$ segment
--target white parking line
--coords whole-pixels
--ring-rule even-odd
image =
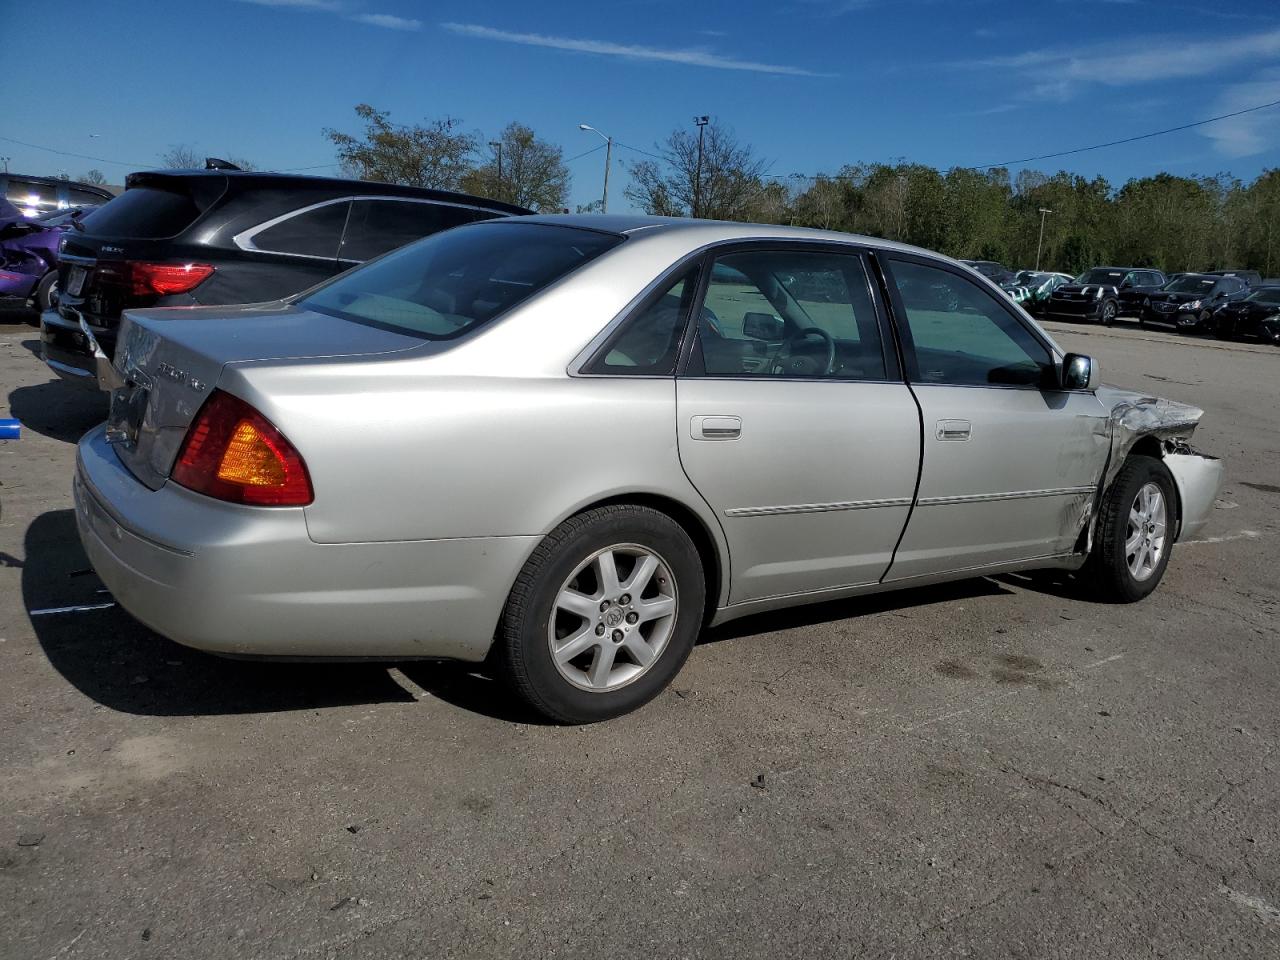
[[[1200,544],[1212,544],[1242,540],[1250,540],[1262,538],[1263,534],[1257,531],[1247,530],[1242,530],[1237,533],[1195,540],[1181,541],[1178,542],[1178,546]]]

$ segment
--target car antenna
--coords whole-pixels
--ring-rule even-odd
[[[210,170],[226,170],[237,171],[243,168],[229,161],[214,157],[208,157],[205,161],[205,169]]]

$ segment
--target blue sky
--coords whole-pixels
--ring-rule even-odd
[[[539,3],[498,0],[139,0],[45,1],[36,18],[77,41],[51,47],[49,65],[8,74],[0,136],[126,163],[79,160],[0,140],[13,171],[78,174],[96,165],[114,182],[179,142],[211,155],[242,155],[267,168],[294,168],[333,163],[322,127],[357,130],[352,105],[368,101],[402,122],[449,115],[490,136],[511,120],[523,121],[574,157],[600,143],[577,126],[586,122],[644,151],[697,114],[714,114],[769,162],[771,174],[833,172],[844,162],[906,159],[943,167],[992,163],[1149,132],[1280,98],[1280,4],[1273,0],[813,0],[595,0]],[[1246,179],[1280,163],[1279,107],[1197,129],[1030,166],[1104,175],[1116,183],[1162,169],[1184,174],[1228,171]],[[598,198],[604,151],[572,160],[574,204]],[[611,181],[612,209],[622,209],[626,167],[642,155],[618,146]]]

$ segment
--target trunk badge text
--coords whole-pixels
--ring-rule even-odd
[[[204,391],[206,384],[197,377],[190,376],[186,371],[179,369],[168,363],[162,361],[157,366],[156,371],[157,375],[171,381],[185,385],[196,391]]]

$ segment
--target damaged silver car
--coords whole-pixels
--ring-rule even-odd
[[[997,287],[955,262],[922,250],[866,238],[782,227],[623,217],[534,217],[465,226],[410,245],[289,300],[252,306],[132,311],[124,315],[109,422],[81,440],[75,487],[79,530],[92,563],[121,605],[162,634],[198,648],[236,656],[451,659],[489,664],[537,711],[562,722],[598,721],[640,707],[672,681],[704,627],[763,610],[1035,567],[1073,570],[1100,601],[1138,601],[1158,585],[1176,543],[1204,526],[1222,477],[1222,464],[1187,447],[1201,410],[1101,386],[1095,360],[1065,352]]]

